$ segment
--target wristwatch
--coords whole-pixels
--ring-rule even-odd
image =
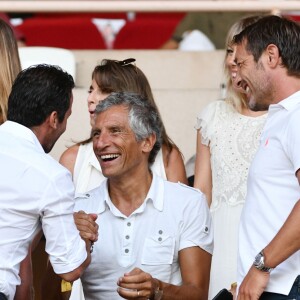
[[[256,256],[253,264],[255,268],[256,267],[258,270],[269,273],[275,268],[273,268],[265,266],[264,261],[264,255],[263,250],[259,252]]]

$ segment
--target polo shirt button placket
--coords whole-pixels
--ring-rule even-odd
[[[158,240],[160,243],[162,241],[162,237],[161,236],[163,233],[163,231],[161,230],[159,230],[158,233],[160,236],[159,235]]]
[[[129,261],[130,259],[133,245],[132,244],[132,238],[134,227],[134,217],[130,217],[129,219],[125,219],[124,222],[124,227],[123,240],[121,253],[122,259],[124,263]]]

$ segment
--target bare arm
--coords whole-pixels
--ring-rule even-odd
[[[72,175],[73,175],[75,164],[79,148],[78,144],[73,146],[64,151],[60,158],[59,162],[70,171]]]
[[[196,151],[195,172],[194,187],[199,189],[205,194],[207,199],[208,205],[209,206],[211,205],[212,197],[212,175],[210,157],[211,156],[210,152],[210,148],[207,146],[202,144],[201,139],[201,134],[200,130],[197,130],[197,138]]]
[[[139,298],[146,298],[153,299],[155,289],[159,286],[163,291],[163,299],[166,300],[170,299],[174,300],[178,299],[182,300],[186,299],[187,300],[207,300],[208,296],[208,290],[210,273],[211,259],[211,254],[198,247],[192,247],[181,250],[179,253],[179,261],[182,278],[182,285],[178,286],[159,281],[160,280],[154,278],[148,273],[143,272],[141,269],[136,268],[119,279],[118,284],[121,287],[117,290],[121,296],[126,299]]]
[[[181,154],[177,148],[173,148],[170,153],[167,148],[163,144],[163,156],[164,164],[166,172],[167,179],[168,181],[185,183],[186,184],[188,183],[184,164],[183,159]]]
[[[284,261],[297,251],[300,249],[300,200],[298,200],[287,219],[279,231],[273,239],[264,249],[264,255],[265,257],[264,262],[267,267],[275,267]],[[252,266],[248,273],[244,279],[239,289],[238,300],[249,299],[250,295],[252,299],[258,299],[261,294],[265,289],[269,280],[269,274],[260,271],[253,267]],[[300,185],[300,171],[298,170],[296,174]]]

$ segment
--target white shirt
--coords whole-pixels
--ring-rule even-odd
[[[99,234],[99,240],[95,243],[92,255],[92,262],[81,278],[86,300],[97,299],[122,299],[117,292],[117,279],[137,266],[154,277],[166,282],[178,285],[182,283],[178,259],[178,252],[185,248],[197,246],[212,254],[213,246],[213,234],[211,228],[211,219],[206,200],[203,194],[199,191],[181,184],[168,182],[153,174],[153,180],[147,196],[143,204],[127,217],[116,208],[109,197],[106,180],[97,188],[76,199],[75,209],[98,214]]]
[[[73,221],[74,189],[70,173],[49,155],[45,153],[35,134],[28,128],[14,122],[6,121],[0,128],[0,164],[1,168],[0,177],[0,284],[0,291],[6,295],[9,300],[14,298],[16,285],[20,284],[20,279],[18,275],[20,262],[24,259],[28,252],[28,247],[37,232],[42,228],[46,237],[46,251],[50,254],[50,259],[56,273],[64,273],[69,272],[80,266],[87,257],[85,244],[80,237]]]
[[[300,167],[300,91],[286,99],[275,105],[270,106],[267,121],[262,133],[261,142],[257,153],[254,158],[249,172],[248,183],[248,191],[246,201],[241,218],[239,238],[238,281],[240,284],[247,273],[252,264],[257,253],[263,249],[274,237],[282,226],[296,203],[300,197],[300,187],[295,173]],[[269,282],[265,291],[287,295],[289,292],[295,279],[300,273],[300,251],[297,252],[275,268],[271,273]]]

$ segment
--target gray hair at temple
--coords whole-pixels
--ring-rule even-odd
[[[125,106],[128,110],[129,126],[133,131],[138,142],[142,141],[151,135],[155,133],[156,141],[150,153],[148,161],[151,166],[155,160],[155,158],[162,145],[162,138],[161,134],[162,128],[162,123],[158,112],[156,108],[147,101],[141,96],[137,94],[128,92],[119,92],[115,93],[111,93],[107,98],[102,101],[100,101],[95,110],[95,116],[107,110],[112,107],[117,105],[121,106]]]

